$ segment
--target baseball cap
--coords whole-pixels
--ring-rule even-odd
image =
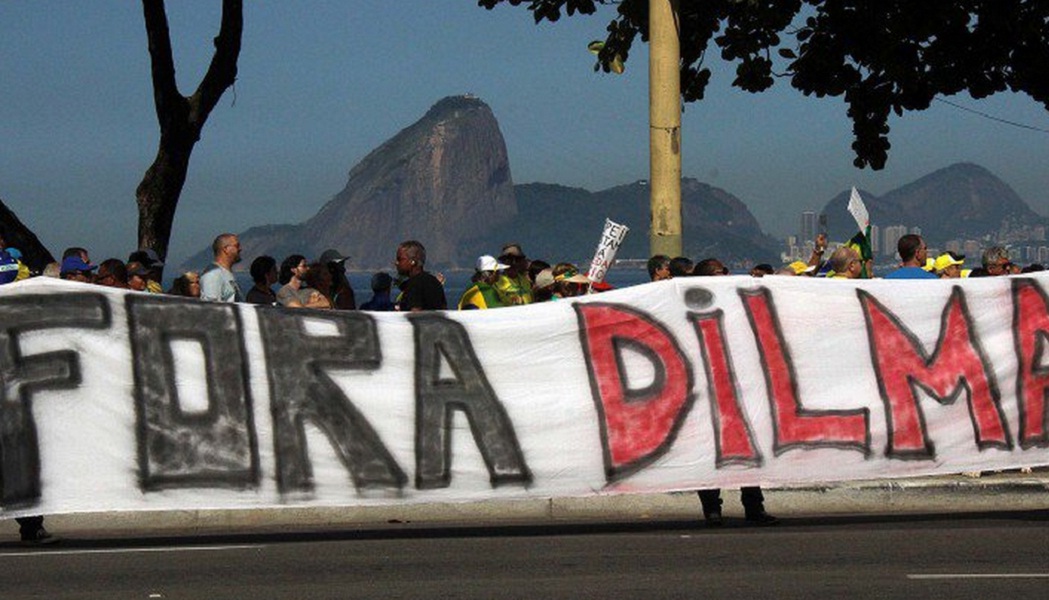
[[[964,260],[957,259],[948,252],[937,257],[934,262],[935,271],[939,272],[951,266],[964,264]]]
[[[340,263],[349,259],[351,257],[342,255],[340,252],[334,249],[327,249],[320,255],[319,262],[323,264],[336,263]]]
[[[508,269],[508,265],[501,263],[491,255],[481,255],[476,262],[476,270],[481,272],[488,271],[496,271]]]
[[[60,273],[63,274],[76,271],[85,272],[93,271],[97,266],[85,262],[78,256],[70,256],[62,261]]]
[[[804,273],[810,273],[816,269],[816,265],[810,265],[802,261],[794,261],[787,266],[794,271],[796,275],[800,275]]]

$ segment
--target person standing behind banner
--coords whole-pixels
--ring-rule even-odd
[[[231,270],[232,266],[241,261],[241,246],[238,238],[235,234],[225,233],[216,237],[212,245],[214,262],[202,272],[200,279],[202,300],[226,302],[242,302],[244,297]]]
[[[400,244],[397,249],[395,259],[395,266],[399,275],[405,278],[401,285],[401,293],[397,302],[397,309],[404,312],[430,310],[447,310],[447,304],[443,286],[439,279],[424,269],[426,258],[425,248],[419,241],[409,240]]]
[[[531,281],[528,276],[528,270],[529,262],[520,245],[515,243],[511,243],[504,246],[497,261],[509,267],[500,274],[494,285],[501,302],[506,306],[530,304],[533,300]]]
[[[267,254],[254,259],[250,267],[250,273],[254,283],[252,288],[247,292],[246,301],[252,304],[272,306],[278,303],[272,287],[278,280],[278,273],[275,259]]]
[[[477,259],[475,281],[473,285],[464,292],[458,303],[458,310],[464,310],[485,309],[503,307],[504,305],[500,299],[493,285],[499,277],[501,272],[509,268],[506,264],[500,262],[490,255],[483,255]]]
[[[936,275],[923,269],[927,262],[928,254],[926,243],[920,236],[913,234],[908,234],[901,237],[897,244],[897,250],[902,262],[900,268],[886,275],[884,279],[937,279]]]
[[[855,279],[860,277],[863,265],[859,253],[854,249],[848,246],[843,246],[835,250],[828,262],[832,273],[827,277],[833,279]]]
[[[393,281],[392,277],[387,272],[375,272],[370,281],[370,286],[373,292],[372,298],[360,306],[360,310],[365,311],[373,311],[382,312],[395,310],[395,306],[390,297]]]
[[[749,523],[761,526],[776,525],[779,519],[767,513],[764,507],[764,497],[760,487],[756,486],[741,487],[740,495],[745,514],[745,520]],[[721,492],[719,488],[697,490],[706,523],[708,527],[719,527],[723,525]],[[730,272],[717,258],[708,258],[697,264],[693,272],[697,276],[727,276]]]
[[[673,278],[670,271],[670,258],[665,255],[653,255],[647,262],[647,270],[649,275],[650,281],[659,281]]]

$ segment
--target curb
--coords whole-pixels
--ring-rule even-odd
[[[134,535],[193,535],[328,531],[335,529],[370,529],[445,526],[499,526],[527,524],[565,525],[574,523],[674,520],[690,521],[702,519],[698,499],[692,491],[656,494],[614,495],[577,498],[536,499],[357,507],[295,507],[225,510],[184,510],[129,512],[83,513],[47,517],[47,528],[64,537],[124,537]],[[782,518],[854,515],[890,515],[1049,510],[1049,472],[1041,470],[1033,474],[995,473],[975,479],[959,475],[912,479],[850,482],[845,484],[765,490],[768,511]],[[725,517],[742,517],[742,508],[732,490],[723,493]]]

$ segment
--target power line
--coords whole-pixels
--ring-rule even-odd
[[[1016,127],[1044,133],[1049,133],[1049,129],[1039,127],[1016,122],[994,116],[956,103],[942,98],[934,98],[934,100],[947,104],[951,106],[977,115],[991,120]]]

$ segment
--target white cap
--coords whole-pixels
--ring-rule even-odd
[[[498,262],[497,259],[490,255],[482,255],[477,259],[476,266],[477,271],[496,271],[508,269],[509,266]]]

